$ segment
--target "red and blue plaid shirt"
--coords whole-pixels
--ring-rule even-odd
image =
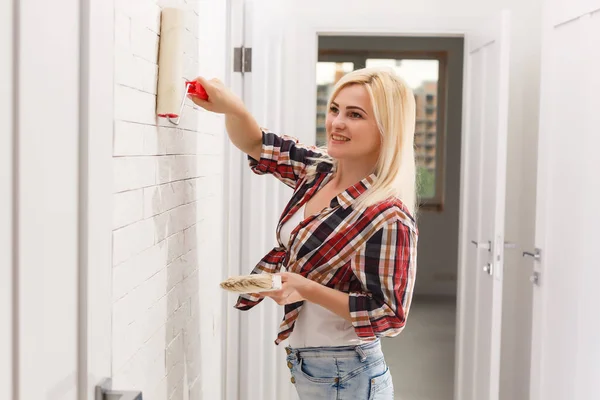
[[[353,326],[358,337],[364,340],[372,340],[381,336],[396,336],[404,328],[411,302],[415,279],[418,231],[415,221],[402,202],[394,197],[358,211],[351,207],[355,199],[370,188],[376,178],[374,174],[367,177],[333,198],[329,207],[301,222],[291,233],[288,251],[281,241],[280,231],[283,224],[328,182],[333,178],[333,166],[325,162],[318,163],[316,176],[308,178],[306,174],[307,157],[322,157],[322,150],[315,147],[300,144],[296,138],[284,135],[280,136],[265,130],[263,134],[263,143],[259,162],[248,156],[251,169],[258,174],[271,174],[290,187],[294,188],[293,196],[282,213],[276,231],[279,246],[270,251],[255,267],[251,273],[278,273],[284,265],[289,272],[297,273],[321,284],[349,294],[349,309]],[[285,314],[275,343],[279,344],[290,335],[304,302],[285,305]],[[263,300],[251,295],[241,295],[235,307],[241,310],[248,310]]]

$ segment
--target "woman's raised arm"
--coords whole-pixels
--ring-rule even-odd
[[[222,82],[217,79],[206,80],[202,76],[195,79],[204,89],[208,96],[208,100],[204,100],[193,94],[188,95],[193,102],[199,106],[209,111],[225,115],[226,128],[231,142],[239,149],[253,158],[259,159],[260,157],[262,142],[262,132],[257,122],[247,109],[239,97],[229,90]]]

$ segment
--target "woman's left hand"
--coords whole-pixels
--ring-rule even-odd
[[[314,282],[296,273],[284,272],[278,274],[282,279],[282,288],[279,290],[260,293],[271,298],[280,305],[290,304],[305,300],[304,298],[306,291]]]

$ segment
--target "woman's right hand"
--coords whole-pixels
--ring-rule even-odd
[[[208,100],[204,100],[192,93],[188,94],[188,97],[197,105],[209,111],[222,114],[229,114],[234,115],[246,112],[246,109],[241,99],[225,86],[220,80],[215,78],[208,80],[202,77],[198,77],[194,80],[199,83],[205,90],[208,96]]]

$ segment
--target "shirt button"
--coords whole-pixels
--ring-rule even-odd
[[[286,352],[288,355],[291,354],[291,350],[288,348],[286,348]]]
[[[291,383],[293,384],[297,383],[296,382],[294,377],[291,377]]]
[[[293,366],[291,362],[289,360],[287,363],[288,368],[291,369],[292,369]]]

